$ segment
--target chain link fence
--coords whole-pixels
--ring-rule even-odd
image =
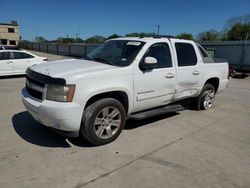
[[[218,42],[201,42],[201,44],[209,53],[211,55],[215,58],[227,59],[227,60],[232,67],[238,71],[243,72],[250,72],[250,41],[220,41]],[[87,54],[92,50],[98,46],[98,44],[63,44],[45,43],[27,42],[25,43],[21,42],[20,45],[21,48],[37,51],[53,54],[68,56],[75,57],[83,57]]]

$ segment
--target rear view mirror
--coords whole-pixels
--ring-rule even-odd
[[[157,59],[153,57],[145,57],[143,63],[140,64],[140,69],[142,70],[146,70],[155,68],[155,67],[157,63]]]
[[[153,57],[145,57],[144,62],[145,64],[149,64],[153,65],[157,64],[157,59]]]

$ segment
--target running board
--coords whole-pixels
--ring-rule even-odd
[[[181,111],[185,109],[184,108],[183,106],[179,104],[174,104],[176,105],[172,105],[164,106],[165,107],[150,110],[141,112],[134,114],[130,115],[130,118],[135,120],[139,120],[152,117],[159,115],[167,114],[168,113],[172,113],[177,111]]]

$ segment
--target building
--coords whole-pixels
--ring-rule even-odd
[[[19,41],[20,41],[19,28],[17,21],[12,21],[9,23],[0,23],[0,45],[18,45]]]

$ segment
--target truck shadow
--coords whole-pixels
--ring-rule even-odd
[[[72,146],[68,143],[70,143],[76,146],[81,147],[95,147],[87,141],[82,138],[67,138],[59,135],[55,133],[46,127],[42,125],[33,119],[31,115],[26,111],[24,111],[17,114],[16,114],[12,117],[12,121],[13,127],[15,131],[21,138],[30,143],[36,145],[44,147],[55,147],[68,148]],[[143,120],[128,120],[124,128],[126,132],[127,131],[134,129],[151,124],[151,123],[164,119],[177,115],[179,114],[177,113],[170,113],[172,114],[168,114],[157,116],[152,118],[148,118]]]
[[[29,115],[27,111],[26,111],[13,115],[12,120],[13,127],[17,134],[26,141],[32,144],[45,147],[59,147],[66,148],[71,147],[69,143],[68,142],[72,143],[74,145],[82,147],[91,147],[91,146],[87,141],[83,141],[77,138],[67,138],[59,135],[50,130],[33,119],[31,115]]]
[[[0,80],[7,79],[21,78],[25,78],[25,75],[8,75],[6,76],[0,76]]]
[[[140,127],[148,125],[157,121],[159,121],[163,119],[169,118],[173,116],[179,115],[179,113],[177,112],[172,112],[174,113],[169,113],[153,117],[149,118],[147,118],[140,120],[136,120],[128,119],[125,125],[124,129],[127,130],[135,129]]]

